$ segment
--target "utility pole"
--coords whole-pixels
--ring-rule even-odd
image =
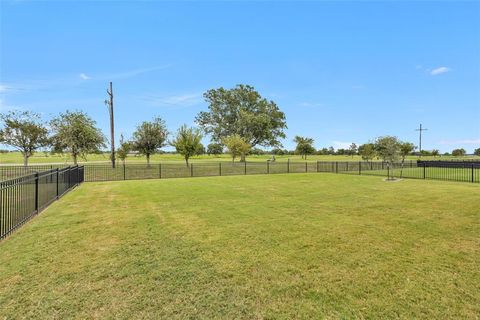
[[[112,168],[115,168],[115,146],[114,125],[114,120],[113,99],[113,95],[112,82],[110,82],[109,87],[109,89],[107,89],[107,94],[109,95],[109,99],[106,99],[105,102],[108,108],[110,117],[110,123],[111,143],[111,154]]]
[[[423,131],[427,131],[429,129],[423,128],[422,129],[422,124],[420,124],[420,127],[414,131],[419,131],[419,147],[420,157],[422,154],[421,155],[422,150],[422,133]]]

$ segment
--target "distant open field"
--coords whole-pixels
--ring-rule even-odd
[[[393,183],[385,182],[379,177],[324,173],[320,174],[291,174],[87,183],[65,196],[0,244],[0,318],[90,318],[237,319],[313,319],[330,318],[477,319],[480,313],[480,213],[478,207],[479,185],[420,180],[405,180]]]
[[[39,152],[30,158],[29,163],[33,164],[44,163],[74,163],[68,155],[54,154]],[[361,161],[361,156],[326,155],[312,155],[307,157],[307,161]],[[23,164],[23,160],[22,155],[18,152],[11,152],[9,153],[0,153],[0,164]],[[184,161],[181,155],[175,154],[156,154],[151,157],[152,163],[165,162],[171,162]],[[202,155],[191,158],[191,162],[220,161],[231,161],[231,157],[227,154],[216,156]],[[79,159],[81,163],[109,162],[109,154],[91,154],[85,159]],[[422,157],[421,159],[427,160],[464,159],[476,159],[480,160],[480,157],[476,156],[457,158],[449,156],[439,156],[437,157]],[[275,156],[277,161],[286,161],[289,159],[292,161],[305,161],[298,155]],[[265,161],[273,157],[270,155],[251,155],[247,157],[247,161]],[[132,156],[127,157],[127,163],[145,163],[147,159],[143,156]],[[409,156],[407,160],[416,160],[420,158],[415,156]]]

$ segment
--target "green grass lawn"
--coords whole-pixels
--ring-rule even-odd
[[[86,183],[64,197],[0,244],[0,318],[85,318],[216,319],[374,318],[477,319],[480,314],[480,189],[478,185],[437,181],[407,180],[392,183],[373,176],[324,174],[263,175],[96,183]]]
[[[29,160],[29,164],[67,163],[73,163],[73,161],[68,155],[44,153],[45,152],[36,152]],[[329,155],[309,155],[307,161],[361,161],[361,156]],[[23,164],[23,160],[22,155],[18,152],[11,152],[7,153],[0,153],[0,165],[5,164]],[[183,161],[182,155],[177,154],[156,154],[152,156],[151,161],[155,163],[162,162],[174,162]],[[225,161],[231,161],[231,156],[227,154],[217,156],[201,155],[190,158],[192,162]],[[83,159],[78,160],[83,163],[109,163],[109,154],[92,154]],[[275,156],[277,161],[286,161],[289,159],[292,161],[305,161],[298,155]],[[247,161],[265,161],[273,157],[270,155],[251,155],[247,157]],[[146,158],[142,156],[129,156],[126,163],[146,163]],[[423,160],[458,159],[450,156],[442,156],[440,157],[422,157]],[[415,156],[409,156],[406,160],[416,160],[420,158]],[[472,157],[464,157],[459,159],[480,159],[480,157],[470,156]]]

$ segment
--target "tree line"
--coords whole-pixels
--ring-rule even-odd
[[[280,140],[286,137],[285,131],[287,127],[285,115],[273,101],[263,98],[251,85],[238,85],[231,89],[220,88],[208,90],[203,96],[208,104],[208,111],[201,111],[194,120],[198,127],[190,127],[183,125],[173,134],[168,131],[165,121],[159,117],[155,117],[150,121],[145,121],[139,124],[130,138],[120,137],[120,147],[116,150],[117,158],[124,162],[130,153],[135,152],[145,156],[149,166],[151,157],[167,145],[174,147],[177,153],[183,156],[187,166],[191,157],[204,153],[213,154],[222,154],[225,149],[231,154],[233,162],[237,158],[244,162],[247,154],[260,154],[265,152],[258,147],[271,148],[272,155],[291,154],[299,154],[306,159],[309,154],[326,154],[361,155],[363,159],[369,161],[376,157],[385,160],[390,157],[386,155],[385,150],[389,150],[404,160],[406,155],[413,153],[415,146],[411,143],[399,141],[396,137],[379,137],[373,142],[358,146],[353,142],[348,149],[336,149],[332,147],[315,150],[313,138],[295,136],[296,149],[292,151],[282,150]],[[22,153],[25,166],[30,158],[38,149],[48,148],[54,153],[69,153],[76,165],[79,157],[85,158],[87,154],[101,152],[106,146],[106,137],[96,125],[96,121],[82,111],[67,111],[58,115],[48,122],[44,122],[38,114],[30,111],[11,111],[0,115],[3,126],[0,130],[0,143],[11,146]],[[210,135],[212,142],[205,148],[201,142],[205,135]],[[453,150],[452,155],[460,156],[465,154],[465,149]],[[431,155],[439,155],[438,150],[432,150]],[[480,156],[480,148],[475,151]]]

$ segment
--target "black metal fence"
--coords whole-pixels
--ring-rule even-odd
[[[32,173],[8,180],[0,182],[0,239],[3,239],[31,218],[36,215],[51,203],[56,200],[76,186],[84,181],[84,166],[73,166],[75,167],[57,168],[46,171]]]
[[[108,181],[192,177],[263,174],[290,173],[312,173],[323,172],[381,176],[386,177],[446,180],[468,182],[480,182],[480,162],[464,162],[460,165],[453,162],[432,164],[432,161],[421,161],[410,160],[403,162],[397,162],[389,165],[385,162],[375,161],[316,161],[260,162],[214,162],[192,163],[188,166],[183,163],[158,163],[149,165],[143,164],[118,164],[115,169],[106,164],[85,164],[85,181]],[[45,169],[45,165],[34,165],[26,168],[22,166],[0,167],[0,172],[10,177],[23,172],[38,171]]]

